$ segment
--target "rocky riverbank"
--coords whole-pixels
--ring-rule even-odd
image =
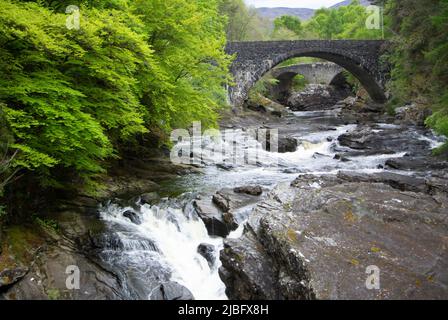
[[[138,296],[138,290],[129,291],[124,282],[122,274],[102,261],[99,254],[105,250],[122,250],[124,245],[117,237],[110,235],[105,221],[100,218],[99,207],[115,199],[126,199],[139,198],[142,203],[158,199],[157,191],[162,187],[158,184],[163,181],[201,170],[189,166],[173,165],[167,156],[158,151],[144,158],[129,160],[122,166],[116,167],[111,175],[104,180],[105,187],[95,196],[80,194],[72,198],[60,199],[54,210],[47,212],[42,212],[20,225],[9,225],[4,228],[2,241],[0,245],[0,299],[89,299],[109,300],[134,299],[148,299],[145,295]],[[69,290],[66,285],[67,266],[76,266],[81,270],[80,283],[81,290]],[[166,283],[166,294],[175,296],[184,290],[182,286]],[[154,290],[154,298],[159,294],[163,298],[161,291]]]
[[[371,175],[340,172],[337,176],[331,175],[316,176],[312,175],[301,176],[290,184],[280,185],[272,191],[267,199],[256,206],[247,222],[243,238],[226,240],[221,256],[223,264],[220,274],[228,289],[227,294],[232,299],[446,299],[448,295],[447,287],[448,247],[447,237],[448,225],[446,216],[448,203],[446,187],[441,189],[431,181],[388,173]],[[369,290],[366,286],[368,266],[376,266],[380,272],[380,286],[378,290]]]
[[[337,103],[332,109],[340,109],[340,118],[347,123],[358,124],[355,129],[338,137],[338,143],[334,145],[337,159],[342,162],[350,162],[359,157],[386,157],[400,152],[402,156],[389,159],[377,168],[386,170],[375,173],[363,173],[341,170],[334,174],[302,174],[292,182],[280,184],[271,191],[266,199],[257,204],[245,225],[243,236],[237,239],[226,239],[221,254],[220,276],[227,288],[229,299],[448,299],[448,178],[448,163],[444,157],[437,158],[432,156],[426,129],[422,127],[427,110],[412,105],[399,109],[395,117],[388,115],[383,106],[367,102],[359,97],[351,97]],[[366,285],[373,269],[378,271],[378,287],[372,288]],[[298,101],[298,109],[302,108],[301,95],[292,95],[291,102]]]

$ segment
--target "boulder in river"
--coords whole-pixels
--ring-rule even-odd
[[[414,135],[418,132],[413,132],[413,129],[399,127],[386,129],[377,129],[368,125],[364,126],[359,126],[354,130],[339,136],[338,140],[341,146],[348,147],[357,150],[368,150],[371,152],[380,153],[380,150],[392,150],[396,152],[405,152],[414,155],[429,155],[429,142],[423,139],[409,139],[410,134]]]
[[[196,200],[192,203],[198,215],[203,221],[207,229],[209,235],[214,236],[226,237],[232,230],[231,226],[227,225],[224,220],[222,211],[217,208],[210,200]]]
[[[233,189],[228,188],[224,188],[216,192],[213,196],[213,203],[217,205],[223,212],[235,211],[236,210],[259,201],[259,195],[261,195],[260,191],[261,187],[253,187],[255,188],[247,187],[241,187]]]
[[[227,239],[221,255],[222,266],[219,273],[227,288],[226,294],[231,299],[448,299],[448,223],[446,217],[448,206],[447,198],[436,198],[425,192],[402,191],[390,186],[390,181],[398,177],[384,177],[385,183],[362,182],[368,178],[352,176],[346,180],[333,176],[307,176],[298,177],[293,184],[281,183],[270,194],[268,198],[257,205],[253,211],[246,226],[244,235],[239,239]],[[381,277],[372,281],[380,286],[371,287],[373,270]]]
[[[210,267],[213,267],[216,261],[215,251],[215,247],[213,245],[204,243],[202,243],[198,246],[197,251],[198,253],[206,259]]]
[[[298,146],[298,142],[297,139],[290,137],[283,137],[279,136],[278,141],[278,152],[281,153],[295,152],[296,151]]]
[[[242,193],[250,195],[257,196],[261,195],[263,191],[261,186],[240,186],[242,187],[237,187],[233,189],[235,193]]]
[[[238,227],[238,211],[243,208],[256,203],[260,200],[259,196],[243,193],[238,193],[229,188],[225,188],[216,192],[213,196],[211,200],[206,199],[196,200],[192,203],[198,215],[204,222],[207,228],[209,235],[225,237],[232,231],[236,230]]]
[[[129,210],[128,210],[123,213],[123,216],[127,218],[133,223],[137,225],[140,225],[142,222],[140,217],[136,212]]]

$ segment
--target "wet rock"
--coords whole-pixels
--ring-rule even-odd
[[[387,160],[386,164],[389,168],[406,171],[423,171],[440,170],[444,170],[448,169],[448,162],[440,159],[428,157],[404,157],[402,158],[396,158]]]
[[[339,159],[345,157],[345,158],[358,157],[362,157],[377,155],[394,154],[395,152],[391,150],[385,150],[380,149],[376,150],[366,150],[354,151],[350,151],[342,153],[339,153],[335,155],[335,159]]]
[[[198,215],[203,221],[207,229],[209,235],[214,236],[226,237],[230,232],[234,230],[234,226],[228,224],[224,221],[223,214],[211,201],[207,200],[195,200],[193,205]]]
[[[223,188],[215,193],[213,196],[213,203],[215,204],[224,212],[234,211],[259,201],[259,195],[253,195],[249,193],[245,192],[237,192],[233,189],[227,188]],[[255,187],[254,189],[249,188],[245,191],[248,191],[258,193],[259,189]]]
[[[9,300],[46,300],[50,299],[59,300],[120,300],[125,299],[124,293],[124,289],[120,284],[116,275],[103,268],[98,264],[92,262],[85,256],[74,251],[65,246],[55,246],[51,245],[35,257],[29,271],[22,280],[18,282],[2,293],[3,298]],[[68,275],[66,272],[68,266],[77,266],[81,272],[80,285],[81,290],[69,290],[66,285]]]
[[[229,196],[218,191],[216,194],[214,194],[212,199],[213,203],[220,209],[225,212],[229,211],[230,209],[230,201]]]
[[[128,245],[126,246],[119,234],[115,232],[111,232],[107,233],[102,233],[94,235],[89,235],[88,241],[80,243],[85,251],[94,254],[105,250],[110,251],[121,251],[130,249],[129,246],[132,245],[132,249],[137,250],[145,250],[158,251],[158,249],[154,242],[150,239],[146,238],[139,238],[136,234],[134,238],[130,235],[128,235],[127,240]]]
[[[338,140],[341,145],[344,146],[354,149],[363,149],[367,148],[371,145],[369,139],[371,139],[373,134],[372,130],[369,128],[362,128],[350,133],[344,134],[338,137]]]
[[[19,281],[20,280],[27,274],[28,270],[27,268],[19,267],[18,267],[14,269],[8,269],[0,270],[0,289],[3,287],[9,286]]]
[[[123,213],[123,216],[127,218],[133,223],[137,225],[140,225],[142,222],[140,217],[136,212],[128,210]]]
[[[216,261],[215,251],[215,247],[214,246],[210,244],[203,243],[199,245],[197,249],[197,252],[206,259],[210,267],[211,268],[212,268]]]
[[[415,155],[429,155],[429,142],[421,139],[409,139],[410,130],[403,128],[397,128],[381,130],[376,130],[370,126],[360,126],[353,131],[349,132],[338,137],[338,140],[341,146],[348,147],[357,150],[368,150],[371,152],[378,153],[383,150],[392,150],[395,152],[406,152]]]
[[[331,108],[336,105],[338,101],[345,98],[350,93],[346,90],[339,90],[332,86],[316,84],[308,84],[303,91],[294,93],[287,99],[287,104],[292,111],[313,111]]]
[[[270,258],[260,247],[259,242],[249,232],[241,240],[229,239],[225,239],[224,248],[221,254],[221,259],[222,265],[219,269],[219,275],[221,279],[226,285],[226,295],[233,300],[237,299],[246,300],[268,300],[279,298],[277,280],[274,268],[272,268],[273,262]]]
[[[225,188],[218,191],[213,195],[212,200],[198,200],[194,201],[193,205],[198,215],[204,222],[210,235],[225,237],[232,231],[236,230],[238,227],[237,216],[240,209],[255,203],[259,201],[260,197],[244,193],[236,193],[233,189]]]
[[[230,170],[234,169],[234,165],[224,163],[220,163],[216,165],[217,167],[226,171],[230,171]]]
[[[91,234],[88,238],[88,242],[80,243],[88,250],[101,250],[105,249],[112,250],[124,250],[124,245],[121,239],[118,234],[114,233],[101,233],[95,235]]]
[[[289,137],[279,137],[278,140],[278,152],[281,153],[295,152],[296,151],[298,146],[298,142],[297,139]]]
[[[297,178],[291,185],[280,183],[270,194],[268,198],[257,205],[251,215],[242,238],[225,240],[225,248],[221,253],[222,269],[219,274],[227,286],[227,292],[232,299],[248,298],[309,299],[448,299],[448,241],[448,223],[446,219],[447,198],[436,199],[431,195],[421,192],[402,191],[389,186],[389,180],[398,181],[398,177],[383,178],[387,183],[362,182],[366,177],[350,176],[349,181],[333,176],[315,176],[308,175]],[[366,271],[369,266],[378,266],[381,276],[380,290],[369,290],[366,286],[367,276]],[[414,182],[405,181],[406,188],[414,188]]]
[[[337,153],[334,157],[334,159],[339,160],[343,162],[349,162],[352,161],[348,158],[342,155],[338,154]]]
[[[235,216],[234,213],[229,211],[230,212],[227,212],[223,213],[222,218],[223,216],[223,220],[228,227],[232,231],[236,230],[239,226],[239,225]]]
[[[158,193],[156,192],[152,192],[150,193],[146,193],[140,196],[140,202],[142,205],[147,204],[151,205],[160,200],[160,197]]]
[[[192,293],[188,289],[176,282],[171,281],[171,282],[164,283],[162,284],[152,291],[152,293],[149,298],[152,300],[165,300],[169,301],[180,300],[194,300]]]
[[[237,193],[242,193],[250,195],[257,196],[261,195],[263,191],[261,187],[262,186],[240,186],[242,187],[237,187],[232,190]]]

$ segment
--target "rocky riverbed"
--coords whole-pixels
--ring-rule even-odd
[[[332,90],[321,89],[305,96],[309,108],[304,107],[302,94],[292,94],[289,109],[265,98],[263,105],[249,104],[249,108],[224,115],[221,124],[222,129],[241,129],[241,135],[247,137],[247,128],[279,129],[279,153],[263,152],[262,160],[250,165],[227,162],[217,163],[210,157],[193,166],[174,166],[164,154],[138,158],[118,171],[107,183],[108,191],[95,198],[80,196],[62,201],[53,212],[39,215],[34,224],[6,227],[0,247],[0,296],[4,299],[155,299],[159,300],[200,299],[439,299],[448,298],[448,230],[447,209],[448,181],[446,157],[434,157],[431,150],[445,141],[422,126],[427,113],[414,105],[405,106],[394,116],[386,114],[384,106],[370,103],[360,96],[322,103],[322,90],[333,98]],[[67,266],[76,266],[81,273],[80,290],[67,289]],[[379,272],[379,288],[367,288],[368,270]],[[247,151],[254,145],[245,145]]]

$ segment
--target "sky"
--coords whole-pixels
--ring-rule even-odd
[[[289,7],[293,8],[295,7],[304,8],[308,8],[317,9],[323,7],[328,7],[338,3],[343,0],[243,0],[249,5],[253,5],[256,7]]]

